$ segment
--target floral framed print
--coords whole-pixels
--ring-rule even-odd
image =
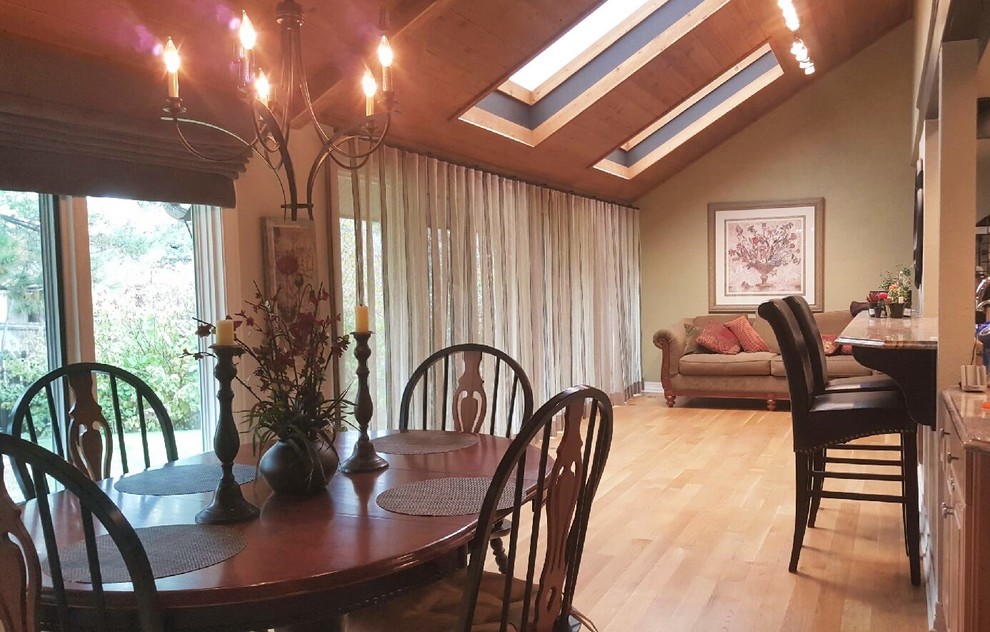
[[[803,296],[815,311],[822,311],[824,287],[823,276],[824,198],[772,202],[714,203],[708,206],[709,234],[709,312],[752,312],[765,300],[794,294]]]
[[[288,305],[295,305],[299,292],[308,284],[315,288],[317,284],[317,269],[315,231],[312,221],[306,220],[292,221],[265,217],[263,221],[263,256],[265,287],[266,296],[274,296],[277,291],[281,300]]]

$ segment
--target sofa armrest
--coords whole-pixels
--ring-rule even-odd
[[[672,330],[660,329],[654,335],[653,339],[654,345],[661,351],[661,373],[660,377],[662,385],[665,390],[669,388],[671,377],[678,374],[679,362],[684,353],[686,338],[685,332],[676,328]]]

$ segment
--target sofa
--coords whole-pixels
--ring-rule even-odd
[[[730,355],[710,352],[692,342],[691,336],[713,321],[723,324],[739,318],[742,314],[713,314],[684,319],[670,328],[657,331],[653,337],[654,344],[661,352],[661,381],[667,406],[674,407],[677,396],[689,396],[758,399],[765,400],[768,410],[774,411],[779,400],[789,401],[788,385],[779,347],[770,324],[755,314],[744,315],[770,351],[744,352]],[[846,348],[844,353],[827,357],[828,377],[833,378],[871,375],[872,371],[857,362]],[[849,311],[829,311],[815,314],[815,320],[823,336],[838,336],[852,318]]]

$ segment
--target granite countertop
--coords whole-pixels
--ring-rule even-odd
[[[878,318],[870,317],[867,312],[861,312],[849,323],[836,340],[837,343],[868,347],[891,349],[907,349],[936,350],[938,337],[938,319],[933,317]]]
[[[962,443],[965,449],[990,453],[990,408],[983,408],[982,403],[990,401],[990,392],[964,392],[960,388],[954,387],[941,392],[941,396],[952,418]]]

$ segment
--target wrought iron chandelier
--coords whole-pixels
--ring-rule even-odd
[[[284,212],[295,221],[301,208],[313,219],[312,193],[317,175],[328,158],[343,168],[353,170],[361,168],[382,144],[389,130],[395,99],[391,74],[393,53],[386,36],[382,35],[378,49],[381,72],[381,88],[369,69],[362,78],[362,86],[366,99],[366,115],[328,135],[319,124],[312,102],[302,60],[300,31],[303,23],[303,10],[295,0],[284,0],[276,7],[276,20],[281,32],[282,57],[278,83],[273,89],[268,76],[255,62],[256,32],[245,11],[240,22],[238,54],[235,60],[238,93],[249,103],[252,115],[254,136],[248,139],[219,125],[183,116],[186,111],[179,93],[180,55],[170,36],[164,48],[163,55],[167,73],[168,95],[162,120],[174,124],[180,142],[192,154],[206,161],[228,161],[236,156],[213,155],[195,147],[183,131],[184,126],[196,126],[225,134],[261,157],[277,178],[281,187]],[[302,107],[323,145],[310,167],[304,199],[300,200],[292,158],[289,152],[290,118]]]

